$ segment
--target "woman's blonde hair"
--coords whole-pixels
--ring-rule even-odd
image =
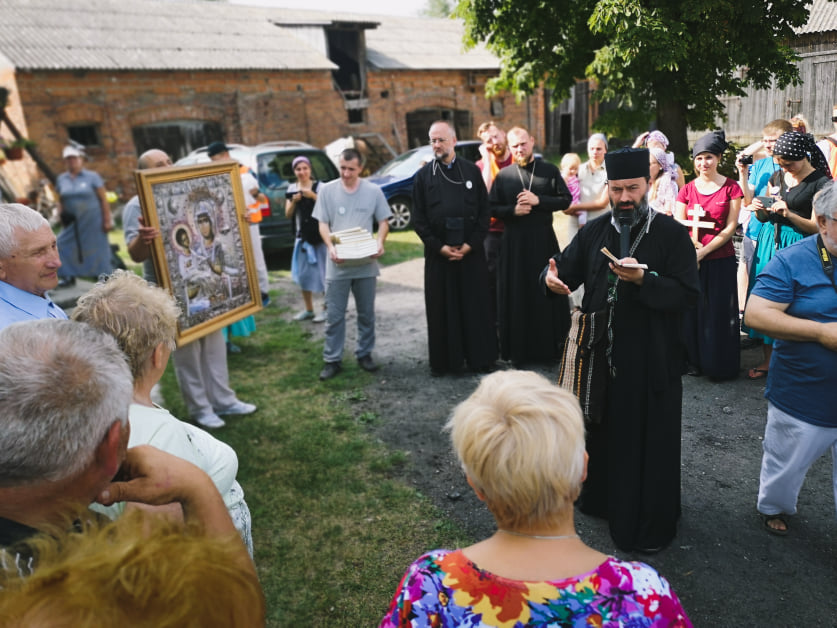
[[[163,342],[169,349],[174,349],[180,310],[169,293],[129,271],[117,270],[105,280],[96,284],[92,289],[80,298],[72,315],[73,320],[85,322],[114,336],[122,350],[128,358],[134,380],[142,376],[147,368],[149,358],[156,347]]]
[[[466,474],[481,495],[501,528],[526,529],[559,523],[569,514],[580,490],[584,471],[585,438],[582,412],[575,397],[536,373],[523,371],[500,371],[484,377],[476,390],[468,399],[457,406],[446,426],[450,430],[453,446]]]
[[[27,542],[36,557],[36,565],[31,575],[22,576],[14,569],[0,572],[0,622],[4,627],[47,626],[54,628],[93,626],[153,626],[157,628],[220,626],[264,626],[264,598],[256,576],[243,560],[248,560],[239,540],[205,536],[197,526],[184,526],[161,517],[150,517],[134,511],[106,525],[88,523],[82,530],[41,535]]]

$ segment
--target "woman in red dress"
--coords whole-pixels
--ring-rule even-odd
[[[685,185],[679,192],[675,209],[675,217],[679,220],[696,220],[708,224],[699,229],[695,244],[701,291],[696,307],[686,314],[684,329],[691,374],[703,374],[717,380],[737,378],[740,363],[739,326],[735,252],[731,238],[738,224],[738,216],[743,193],[737,182],[717,172],[721,156],[728,146],[722,129],[703,135],[696,143],[692,151],[697,178]]]

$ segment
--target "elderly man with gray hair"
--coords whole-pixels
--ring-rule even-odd
[[[12,324],[0,331],[0,500],[0,547],[14,545],[44,528],[65,525],[68,518],[92,503],[116,474],[124,458],[129,433],[128,408],[132,398],[131,376],[124,356],[113,338],[84,324],[61,320],[45,319]]]
[[[35,559],[26,541],[38,533],[68,527],[75,518],[94,516],[86,507],[95,500],[107,506],[119,500],[156,505],[179,502],[190,518],[202,522],[208,534],[237,536],[223,501],[209,477],[193,465],[148,446],[127,449],[130,429],[128,415],[133,393],[132,378],[126,359],[113,337],[86,324],[64,320],[46,319],[12,324],[0,331],[0,527],[0,567],[30,573]]]
[[[67,319],[66,314],[50,300],[47,291],[55,288],[58,283],[57,269],[61,266],[55,236],[47,220],[33,209],[21,204],[0,204],[0,329],[14,322],[47,318]]]
[[[782,536],[788,533],[788,516],[796,513],[797,498],[807,471],[818,458],[830,450],[834,463],[833,486],[834,499],[837,504],[837,391],[833,376],[837,370],[837,286],[835,282],[834,260],[837,255],[837,182],[830,182],[813,198],[813,207],[819,232],[779,251],[758,276],[745,310],[745,324],[775,339],[765,390],[768,405],[757,507],[767,532]]]

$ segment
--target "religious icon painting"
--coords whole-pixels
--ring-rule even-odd
[[[247,224],[244,218],[246,211],[238,165],[231,161],[197,165],[138,170],[135,174],[145,224],[158,228],[161,237],[154,240],[152,251],[157,283],[171,293],[180,307],[177,344],[181,346],[248,316],[261,309],[261,300]]]

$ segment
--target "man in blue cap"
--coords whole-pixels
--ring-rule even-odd
[[[594,396],[601,391],[601,414],[586,410],[589,465],[579,504],[583,513],[608,519],[613,540],[621,550],[654,553],[669,544],[674,537],[680,512],[680,436],[682,393],[681,377],[685,356],[681,328],[683,312],[695,302],[699,289],[694,247],[682,226],[670,217],[650,210],[645,198],[649,181],[649,157],[647,149],[625,149],[605,155],[611,211],[584,226],[563,253],[552,258],[540,277],[547,294],[567,295],[584,283],[585,292],[579,316],[595,317],[601,327],[602,384],[589,392]],[[605,246],[619,261],[614,263],[601,251]],[[564,367],[573,347],[568,340]]]

